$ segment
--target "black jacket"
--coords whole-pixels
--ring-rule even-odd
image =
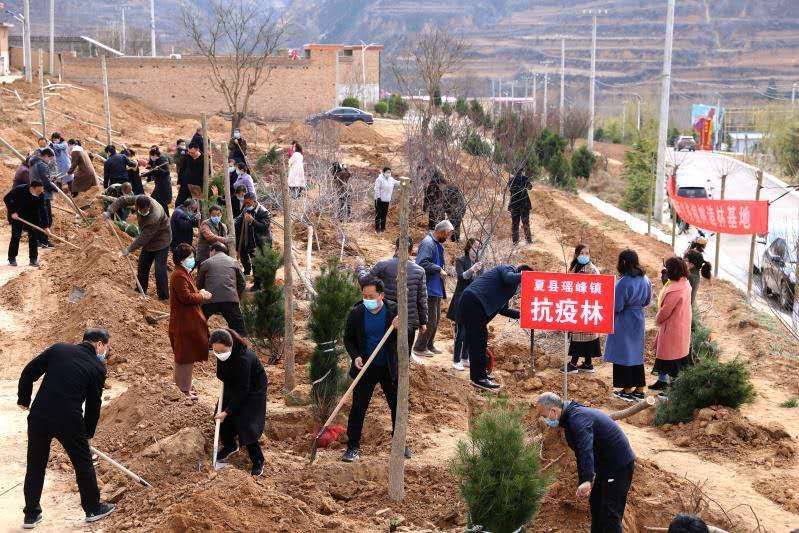
[[[185,184],[201,186],[203,185],[204,160],[204,154],[201,154],[196,160],[187,154],[183,162],[183,179]]]
[[[126,157],[127,173],[127,180],[132,186],[133,193],[137,195],[145,193],[141,178],[141,174],[138,162],[134,159]]]
[[[271,216],[267,209],[258,203],[254,211],[249,212],[254,218],[253,222],[247,224],[247,228],[241,246],[242,251],[252,251],[263,246],[263,244],[272,244],[272,238],[270,226],[271,222]],[[234,223],[236,234],[236,239],[237,245],[242,237],[242,225],[244,222],[244,215],[247,211],[242,211],[236,219]]]
[[[195,132],[189,144],[196,144],[201,152],[204,152],[204,138],[202,134],[201,133]]]
[[[464,273],[471,268],[474,263],[467,254],[456,259],[455,263],[455,267],[457,279],[457,283],[454,291],[451,297],[450,303],[446,315],[447,318],[456,322],[458,321],[458,309],[461,297],[463,292],[482,271],[475,273],[468,278],[464,277]]]
[[[11,213],[17,213],[18,216],[35,225],[41,226],[41,213],[43,210],[43,199],[42,195],[34,196],[30,191],[29,185],[23,184],[17,186],[12,189],[4,196],[4,200],[7,210],[7,215],[9,223],[14,223],[11,218]]]
[[[349,374],[352,378],[356,377],[359,371],[356,367],[354,362],[357,357],[361,357],[364,364],[372,353],[366,353],[366,337],[364,319],[365,308],[362,301],[358,301],[348,313],[343,339],[345,347],[350,357],[351,361]],[[396,330],[386,340],[383,348],[389,360],[389,370],[394,380],[398,377],[397,342]],[[386,299],[382,300],[387,310],[386,329],[390,326],[392,321],[397,315],[397,306],[395,302]]]
[[[576,402],[572,401],[565,406],[559,420],[560,427],[564,428],[566,441],[569,446],[575,453],[580,484],[587,481],[593,481],[595,473],[609,474],[620,470],[636,459],[626,436],[617,423],[602,411],[584,406]]]
[[[194,234],[193,229],[199,226],[199,218],[187,211],[181,206],[175,209],[172,214],[170,220],[170,226],[172,237],[170,246],[172,250],[176,249],[179,244],[184,243],[191,245],[193,241]]]
[[[508,209],[512,214],[517,215],[531,211],[531,202],[529,196],[528,191],[532,189],[532,185],[528,177],[520,173],[513,177],[509,184],[509,189],[510,197]]]
[[[44,199],[50,199],[55,192],[56,194],[55,187],[51,181],[51,177],[50,169],[41,157],[37,155],[33,155],[28,159],[29,175],[30,180],[38,180],[42,182],[44,187],[44,191],[43,195]]]
[[[268,380],[261,362],[255,353],[242,344],[234,341],[231,357],[224,362],[217,359],[217,366],[216,375],[224,384],[222,407],[234,425],[242,446],[257,442],[263,432],[265,424]]]
[[[99,419],[103,388],[106,376],[106,367],[98,358],[94,347],[89,343],[72,344],[58,343],[45,350],[25,366],[20,377],[18,387],[18,405],[30,406],[33,383],[45,375],[29,413],[29,421],[43,424],[50,429],[65,433],[77,433],[92,439]],[[85,401],[86,408],[84,412],[82,407]]]
[[[106,188],[114,183],[122,183],[128,181],[128,160],[126,156],[120,153],[117,153],[107,158],[107,159],[104,163],[104,176],[103,187]]]
[[[176,164],[177,181],[178,185],[186,184],[185,177],[185,167],[186,159],[189,157],[186,149],[177,149],[172,161]]]
[[[238,139],[231,139],[228,144],[229,154],[229,158],[234,160],[237,163],[246,163],[247,143],[242,137]]]
[[[466,211],[466,201],[459,187],[453,184],[451,184],[446,186],[443,192],[443,199],[445,211],[450,218],[461,219]]]
[[[499,314],[511,318],[520,319],[520,311],[509,308],[509,302],[517,292],[521,281],[521,274],[516,272],[515,268],[509,265],[499,265],[482,274],[467,287],[462,292],[472,294],[480,303],[489,321]]]
[[[172,192],[170,172],[167,158],[162,155],[155,161],[149,160],[147,168],[149,170],[142,175],[148,182],[155,181],[155,188],[150,196],[161,204],[169,204],[172,200]]]
[[[425,211],[438,213],[440,211],[443,215],[444,207],[444,194],[440,187],[444,180],[439,174],[434,174],[427,186],[424,193],[423,210]]]

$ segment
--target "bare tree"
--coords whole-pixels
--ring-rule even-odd
[[[571,107],[565,111],[563,123],[563,135],[568,140],[570,148],[573,152],[576,139],[585,137],[588,130],[590,119],[590,115],[589,111],[583,108],[577,108]]]
[[[183,22],[188,36],[202,55],[206,58],[211,68],[210,78],[213,88],[222,95],[232,118],[231,132],[239,127],[241,120],[247,113],[251,96],[267,81],[272,68],[269,59],[275,53],[283,39],[286,27],[273,13],[254,0],[235,0],[228,2],[213,0],[207,10],[201,10],[198,4],[181,4]]]

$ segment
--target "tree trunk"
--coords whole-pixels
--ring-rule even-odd
[[[401,501],[404,496],[404,468],[405,458],[404,453],[406,445],[409,413],[408,395],[409,389],[408,300],[407,273],[407,265],[408,255],[407,244],[409,233],[409,199],[410,179],[403,177],[400,181],[400,217],[399,221],[400,229],[398,253],[397,288],[399,327],[397,333],[398,387],[396,413],[396,422],[392,442],[389,466],[389,497],[395,501]]]
[[[233,139],[233,134],[236,129],[240,129],[240,125],[242,120],[245,114],[236,110],[231,112],[231,125],[230,138]]]
[[[201,200],[202,213],[204,220],[208,215],[208,198],[211,150],[207,128],[207,118],[205,113],[201,113],[201,123],[203,134],[203,160],[204,164],[203,173],[203,187],[202,185],[203,196]]]
[[[295,386],[294,366],[295,362],[293,340],[293,287],[292,264],[292,236],[291,199],[288,184],[287,166],[284,157],[283,171],[281,177],[284,225],[284,247],[283,251],[284,275],[284,283],[285,325],[283,346],[284,354],[284,393],[291,392]]]
[[[235,226],[232,207],[231,185],[227,169],[224,165],[227,164],[228,156],[228,148],[227,143],[222,143],[221,145],[223,172],[223,180],[225,203],[226,217],[226,221],[228,225],[228,238],[232,238],[232,242],[228,244],[229,255],[234,258],[238,258]]]

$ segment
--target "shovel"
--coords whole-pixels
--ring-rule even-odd
[[[148,482],[124,466],[114,460],[104,453],[95,448],[90,446],[90,450],[104,460],[138,483],[149,488],[153,486]]]
[[[74,244],[54,234],[48,229],[46,230],[37,226],[18,216],[14,220],[21,222],[32,228],[37,230],[46,235],[48,235],[59,241],[64,243],[76,249],[81,250],[81,248]]]
[[[342,396],[340,400],[331,414],[315,436],[312,443],[310,458],[310,463],[313,463],[317,454],[318,444],[318,440],[327,427],[332,423],[346,400],[351,394],[365,373],[365,372],[374,359],[379,353],[387,339],[395,329],[393,323],[386,331],[384,335],[370,356],[364,364],[355,378],[347,390]]]
[[[215,428],[213,450],[212,463],[215,470],[218,470],[222,468],[222,466],[217,467],[217,459],[220,430],[222,421],[218,419],[216,421]],[[217,415],[222,412],[222,405],[224,390],[224,382],[221,382],[218,403],[216,413]]]
[[[146,293],[145,292],[132,265],[129,255],[125,255],[131,274],[134,279],[139,290],[140,298],[147,299]],[[112,233],[116,238],[120,247],[120,252],[124,251],[124,246],[121,239],[117,233],[116,229],[110,219],[105,219]]]

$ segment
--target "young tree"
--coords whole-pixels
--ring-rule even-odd
[[[267,80],[272,68],[269,59],[278,48],[284,37],[285,25],[260,3],[255,0],[235,0],[231,2],[212,1],[201,10],[199,5],[186,3],[181,6],[183,23],[188,36],[200,53],[208,61],[210,68],[210,80],[214,89],[222,95],[232,118],[231,135],[248,111],[250,98]]]
[[[570,150],[574,150],[576,139],[583,138],[586,136],[590,121],[590,115],[589,111],[582,108],[569,108],[564,117],[564,125],[563,134],[569,143]],[[595,140],[600,140],[601,138]]]
[[[243,299],[242,304],[242,311],[250,340],[257,346],[268,350],[270,363],[276,363],[280,358],[282,345],[285,314],[282,288],[276,285],[276,272],[281,265],[282,259],[281,255],[270,247],[265,247],[262,251],[258,251],[253,261],[253,272],[261,281],[261,288],[255,292],[252,299]]]
[[[596,160],[596,156],[588,150],[586,146],[581,146],[581,148],[573,152],[571,160],[571,167],[574,176],[588,180]]]

